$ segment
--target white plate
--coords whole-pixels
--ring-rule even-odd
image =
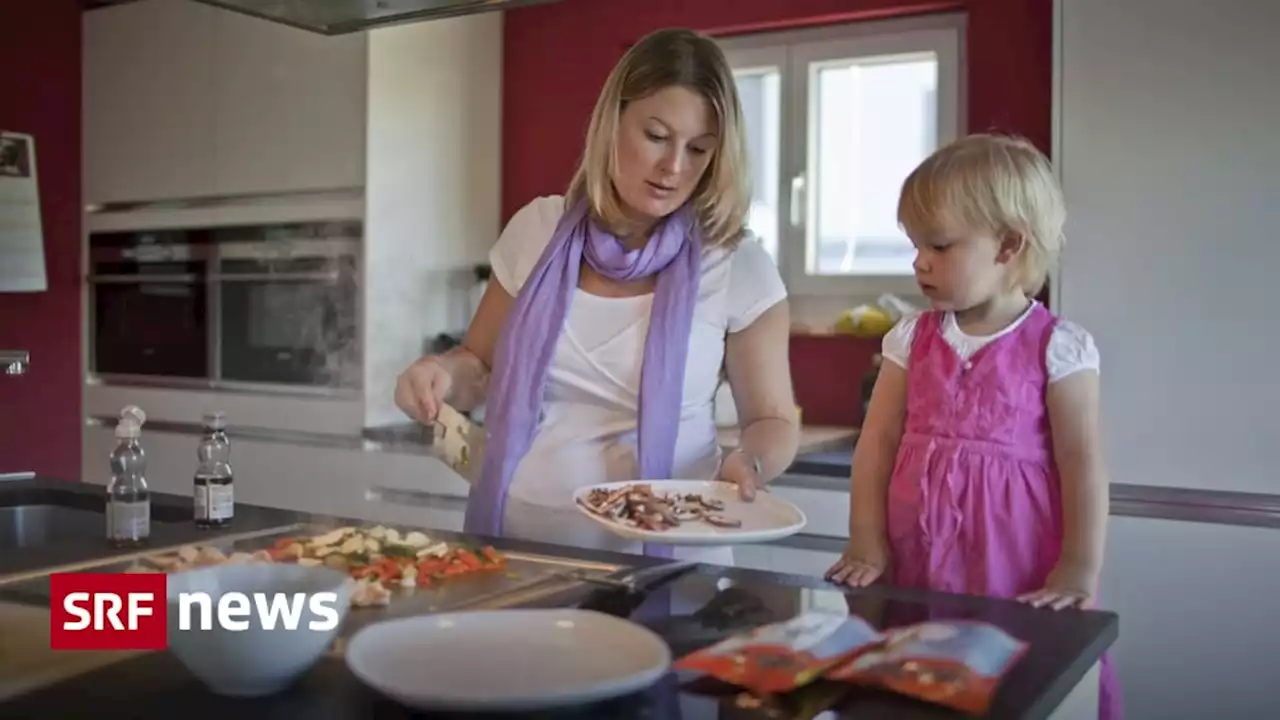
[[[660,637],[640,625],[605,614],[573,609],[551,610],[505,610],[447,613],[386,621],[363,628],[350,639],[345,654],[348,667],[362,682],[413,709],[438,711],[526,711],[593,702],[641,691],[667,674],[672,659],[669,648]]]
[[[743,501],[739,496],[737,486],[730,483],[699,480],[659,480],[653,481],[605,483],[582,488],[574,493],[574,503],[577,510],[620,536],[635,540],[672,545],[727,545],[766,542],[796,534],[806,525],[807,517],[797,506],[766,492],[758,492],[752,502]],[[662,531],[651,531],[629,526],[600,516],[588,510],[579,503],[594,489],[615,490],[625,486],[649,483],[656,493],[697,494],[722,501],[726,509],[718,514],[743,521],[738,528],[717,527],[704,522],[687,522],[673,529]]]

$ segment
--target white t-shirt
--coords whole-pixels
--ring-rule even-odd
[[[1058,319],[1047,345],[1045,360],[1050,384],[1081,370],[1100,371],[1100,355],[1092,337],[1082,326],[1064,319]],[[1033,302],[1013,323],[996,333],[983,336],[968,335],[960,329],[953,313],[947,312],[942,319],[942,333],[945,341],[966,361],[982,347],[1016,329],[1029,315],[1037,303]],[[906,369],[908,365],[913,336],[920,314],[914,314],[902,319],[886,334],[882,342],[882,357]]]
[[[531,448],[515,470],[508,498],[543,507],[573,508],[572,491],[589,484],[636,479],[638,472],[636,444],[639,381],[653,295],[610,299],[576,290],[549,372],[542,424]],[[705,250],[688,354],[674,467],[676,478],[710,478],[720,458],[712,402],[720,380],[726,334],[747,328],[765,311],[787,296],[778,268],[758,240],[748,236],[732,249],[714,248]],[[511,295],[517,294],[544,251],[564,211],[562,196],[536,198],[513,216],[490,254],[493,275]]]

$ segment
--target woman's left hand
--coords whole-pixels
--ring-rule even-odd
[[[739,492],[743,500],[748,501],[753,500],[758,490],[763,487],[762,469],[759,460],[742,451],[736,450],[730,452],[723,458],[718,473],[717,479],[722,482],[732,483],[738,486]]]

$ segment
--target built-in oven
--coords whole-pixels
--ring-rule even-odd
[[[358,271],[360,224],[334,222],[218,229],[214,232],[218,256],[212,279],[219,315],[217,319],[219,377],[225,382],[319,388],[359,388],[362,376],[358,328]]]
[[[98,233],[89,238],[89,297],[90,369],[98,375],[203,380],[209,377],[212,354],[209,294],[206,280],[212,254],[209,232],[197,230],[150,231]]]
[[[226,389],[321,393],[360,389],[363,375],[360,341],[360,270],[362,222],[356,220],[285,223],[151,231],[90,233],[89,310],[90,370],[100,382]]]

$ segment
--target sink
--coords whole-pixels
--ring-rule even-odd
[[[101,539],[105,532],[104,512],[49,505],[25,505],[13,507],[0,507],[0,550],[49,546],[54,544],[81,543],[88,539]]]
[[[82,544],[86,541],[101,540],[105,535],[105,495],[71,490],[40,488],[6,492],[0,487],[0,551],[68,544]],[[191,521],[191,509],[179,506],[158,504],[153,501],[151,511],[153,523],[185,523]]]

